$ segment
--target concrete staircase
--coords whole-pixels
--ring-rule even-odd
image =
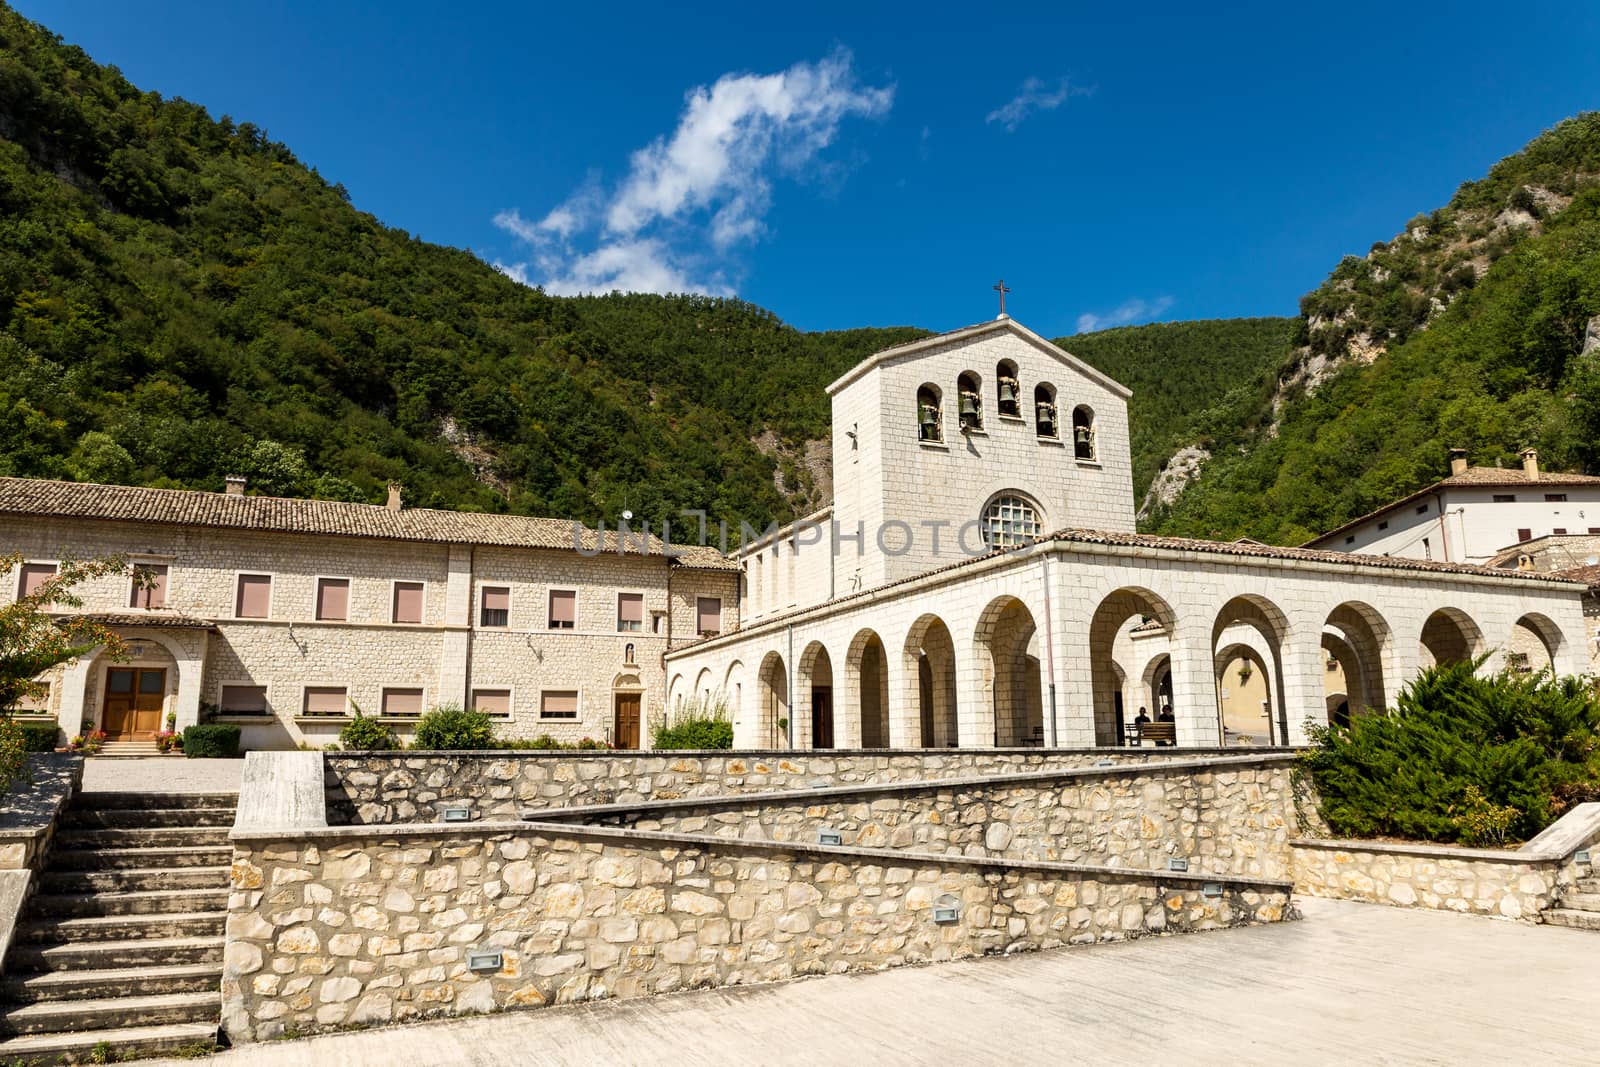
[[[95,758],[151,758],[163,755],[154,741],[109,741],[103,742]]]
[[[218,1034],[224,932],[232,851],[226,838],[238,805],[235,794],[80,793],[63,815],[49,860],[19,925],[0,980],[0,1064],[119,1059],[212,1045]]]
[[[1578,878],[1571,889],[1560,899],[1558,907],[1548,909],[1541,913],[1541,920],[1547,924],[1587,930],[1600,931],[1600,874],[1592,864],[1586,877]]]

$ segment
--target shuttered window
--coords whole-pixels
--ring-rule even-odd
[[[309,716],[345,716],[347,706],[346,689],[342,687],[306,687],[303,705],[303,714]]]
[[[618,599],[618,630],[622,632],[642,632],[644,615],[644,594],[632,593],[620,593]]]
[[[315,613],[316,620],[331,621],[345,621],[348,617],[350,582],[346,579],[323,578],[318,580]]]
[[[43,691],[35,694],[25,694],[21,696],[18,706],[18,710],[23,713],[48,713],[50,709],[50,683],[44,682],[39,684],[43,686]]]
[[[55,564],[40,563],[26,563],[21,567],[19,590],[19,596],[25,597],[33,595],[44,581],[57,573],[57,568]]]
[[[721,632],[721,599],[712,597],[698,597],[696,606],[697,632],[701,634]]]
[[[419,582],[396,582],[394,586],[392,614],[393,623],[420,624],[423,620],[424,584]]]
[[[269,712],[266,687],[257,685],[222,685],[218,708],[224,715],[264,715]]]
[[[544,691],[541,695],[541,718],[550,719],[576,719],[578,715],[578,693],[574,691]]]
[[[159,564],[140,563],[134,565],[129,607],[147,609],[159,609],[164,607],[169,569],[167,565]]]
[[[506,628],[509,624],[510,594],[509,587],[494,586],[483,588],[481,592],[481,606],[480,625],[487,628]]]
[[[272,579],[269,575],[248,574],[239,576],[236,601],[236,616],[240,618],[268,618],[269,611]]]
[[[417,717],[421,715],[423,702],[423,690],[419,688],[384,688],[382,695],[381,715],[399,717]]]
[[[510,718],[512,710],[510,689],[486,689],[473,689],[473,709],[495,718]]]
[[[576,607],[576,592],[569,590],[552,590],[549,595],[549,629],[570,629],[575,627]]]

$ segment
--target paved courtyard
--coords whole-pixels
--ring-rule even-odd
[[[218,1067],[279,1067],[549,1064],[1014,1064],[1025,1062],[1296,1064],[1349,1063],[1547,1064],[1593,1062],[1597,1039],[1592,1006],[1600,1002],[1600,934],[1344,902],[1304,900],[1305,922],[755,987],[610,1002],[255,1045],[216,1056]]]
[[[84,791],[117,791],[181,793],[238,792],[244,763],[243,759],[189,759],[171,756],[147,758],[89,758],[85,760],[83,786]]]

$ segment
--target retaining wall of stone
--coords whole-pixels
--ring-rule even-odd
[[[1182,858],[1191,872],[1282,879],[1292,878],[1289,841],[1297,834],[1291,784],[1293,757],[1278,755],[1173,762],[1108,768],[1091,767],[939,782],[879,784],[728,797],[565,808],[529,813],[528,818],[740,839],[817,844],[822,833],[837,834],[841,845],[959,856],[1106,864],[1149,870],[1167,869],[1170,859]]]
[[[347,827],[273,832],[236,830],[223,984],[224,1027],[235,1042],[321,1029],[778,980],[800,975],[879,969],[912,963],[1280,920],[1289,914],[1289,883],[1006,860],[961,858],[536,823],[485,822],[458,827],[424,826]],[[498,970],[471,971],[467,955],[485,950],[502,953]],[[957,910],[947,923],[935,911],[948,905]]]
[[[1539,913],[1554,904],[1575,878],[1571,864],[1560,860],[1535,858],[1513,851],[1468,849],[1413,843],[1296,840],[1292,845],[1295,888],[1308,895],[1536,921]]]
[[[469,804],[480,819],[516,818],[526,809],[727,795],[874,782],[910,781],[1043,770],[1240,754],[1238,749],[1062,749],[859,751],[588,752],[552,751],[375,753],[337,752],[325,756],[328,819],[333,824],[380,824],[431,820],[443,804]]]

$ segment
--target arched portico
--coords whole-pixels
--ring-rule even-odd
[[[831,659],[825,646],[820,641],[812,641],[803,651],[798,661],[797,682],[801,714],[799,722],[801,729],[796,735],[797,747],[815,749],[830,749],[836,747],[834,705],[833,672]]]
[[[974,651],[983,690],[987,693],[994,723],[993,740],[997,746],[1042,745],[1044,736],[1043,701],[1039,663],[1038,630],[1032,613],[1020,599],[1007,595],[993,599],[980,615],[974,634]]]
[[[1323,655],[1324,703],[1329,722],[1386,706],[1389,699],[1387,683],[1393,669],[1391,628],[1381,614],[1369,604],[1359,601],[1348,601],[1337,606],[1328,614],[1322,628],[1320,645]]]
[[[1158,632],[1170,639],[1176,627],[1176,614],[1166,600],[1148,589],[1139,587],[1122,587],[1101,598],[1091,618],[1089,628],[1090,669],[1095,723],[1095,737],[1097,745],[1120,745],[1123,741],[1125,727],[1133,718],[1120,705],[1123,680],[1127,674],[1114,659],[1118,635],[1132,621],[1134,630],[1149,627],[1149,632]],[[1185,698],[1186,693],[1174,693],[1174,699]],[[1155,717],[1159,709],[1152,709],[1151,718]],[[1170,656],[1167,669],[1170,677]]]
[[[1554,673],[1562,650],[1563,637],[1559,628],[1546,616],[1536,612],[1522,615],[1513,626],[1506,642],[1505,658],[1507,668],[1518,671]]]
[[[756,715],[751,725],[749,748],[772,748],[787,747],[788,741],[787,728],[790,711],[787,674],[784,662],[778,652],[767,652],[762,660],[757,679],[757,704]]]
[[[940,617],[925,613],[913,623],[904,642],[902,660],[906,709],[915,709],[912,721],[905,724],[904,733],[916,745],[927,748],[956,747],[959,742],[957,683],[954,643],[948,627]]]
[[[1445,607],[1434,611],[1425,621],[1418,638],[1418,661],[1420,669],[1447,663],[1461,663],[1471,661],[1483,651],[1483,638],[1481,629],[1465,611],[1454,607]]]
[[[58,724],[70,736],[79,732],[85,720],[101,730],[108,726],[105,716],[108,696],[122,724],[138,726],[127,735],[144,741],[156,730],[165,728],[167,715],[174,715],[177,730],[199,723],[204,664],[208,641],[208,630],[198,627],[178,629],[138,628],[120,632],[130,651],[126,662],[113,663],[104,656],[104,647],[97,647],[64,668]],[[129,681],[135,689],[149,685],[152,671],[163,671],[154,728],[146,729],[148,716],[135,720],[124,716],[120,709],[127,704],[141,704],[137,694],[109,693],[113,687],[121,689]],[[134,671],[130,680],[123,672]],[[146,699],[158,694],[144,693]]]
[[[840,709],[841,743],[841,747],[884,748],[889,746],[889,690],[888,663],[883,641],[873,629],[863,629],[852,640],[847,654],[844,697]]]
[[[1212,627],[1212,647],[1214,659],[1219,655],[1224,643],[1250,649],[1265,675],[1263,679],[1269,703],[1265,722],[1259,724],[1266,730],[1266,744],[1283,744],[1289,735],[1288,714],[1284,681],[1284,648],[1289,628],[1287,617],[1273,602],[1264,596],[1252,593],[1237,595],[1228,600],[1218,612]],[[1244,638],[1238,633],[1242,630],[1249,631],[1255,639]],[[1223,744],[1228,743],[1226,726],[1222,723]],[[1219,681],[1219,672],[1214,668],[1213,681]],[[1250,733],[1253,742],[1259,743],[1256,733]],[[1216,698],[1221,709],[1220,686]]]

